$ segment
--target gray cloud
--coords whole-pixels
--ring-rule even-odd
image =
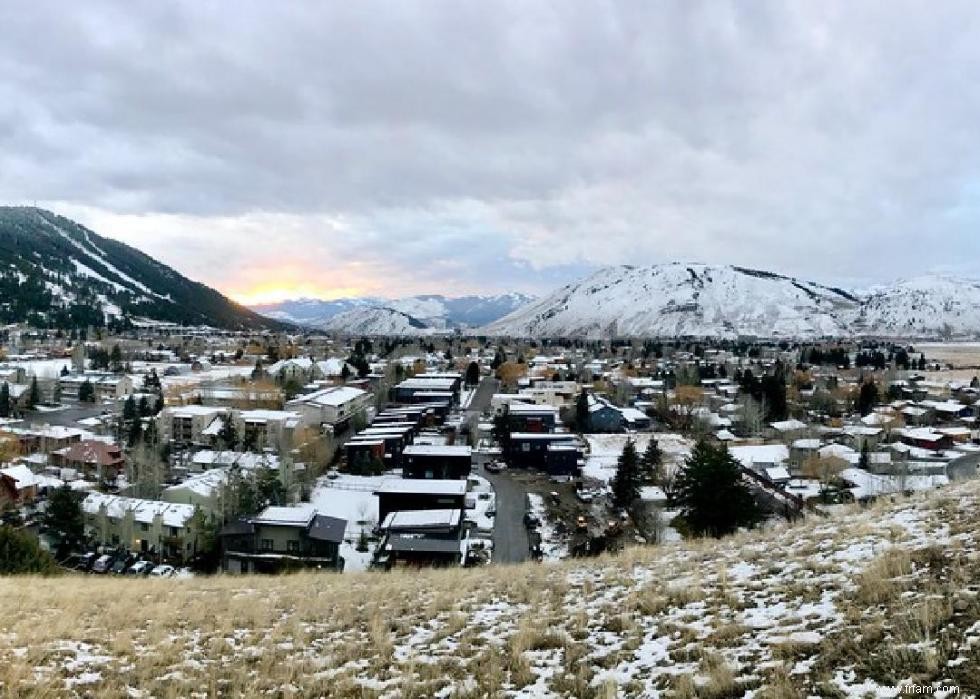
[[[224,289],[245,293],[275,261],[281,275],[323,274],[379,292],[545,288],[596,264],[684,259],[748,264],[825,280],[880,281],[933,268],[978,276],[977,186],[980,45],[975,41],[980,14],[974,3],[641,3],[307,3],[166,4],[14,2],[0,6],[0,197],[11,202],[45,201]]]

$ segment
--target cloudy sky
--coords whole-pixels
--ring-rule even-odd
[[[864,285],[931,270],[980,277],[980,7],[974,2],[606,2],[296,2],[78,3],[13,0],[0,4],[0,200],[13,204],[38,203],[142,249],[181,271],[245,301],[299,296],[384,295],[548,290],[599,265],[683,260],[748,265],[830,282]]]

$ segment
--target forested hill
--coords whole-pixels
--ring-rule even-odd
[[[276,321],[267,319],[233,302],[214,289],[188,279],[174,270],[132,247],[101,236],[70,220],[45,210],[29,207],[0,207],[0,322],[28,322],[39,327],[71,328],[124,323],[137,317],[190,325],[208,325],[231,329],[246,329],[276,326]]]

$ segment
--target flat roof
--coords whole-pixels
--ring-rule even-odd
[[[430,479],[403,479],[393,478],[383,482],[374,493],[379,494],[431,494],[465,496],[468,483],[464,480]]]
[[[416,455],[448,456],[463,457],[471,457],[472,453],[471,447],[467,446],[457,446],[422,444],[408,445],[403,451],[403,455],[411,456]]]
[[[462,519],[462,509],[449,509],[417,510],[407,511],[395,511],[388,514],[382,524],[382,529],[419,528],[452,528],[458,526]]]

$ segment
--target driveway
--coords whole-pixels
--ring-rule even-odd
[[[493,538],[494,544],[494,563],[517,563],[527,560],[529,556],[529,542],[526,529],[523,522],[523,517],[526,511],[526,495],[528,491],[524,484],[507,474],[492,474],[483,470],[480,474],[488,479],[494,488],[496,495],[496,513]]]

